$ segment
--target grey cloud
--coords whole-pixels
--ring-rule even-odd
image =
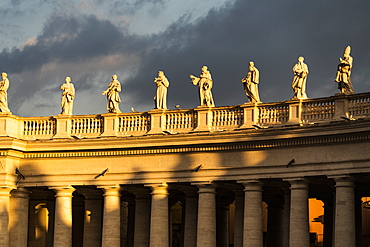
[[[127,86],[127,91],[139,93],[140,102],[144,99],[150,99],[154,91],[153,86],[149,92],[144,90],[138,91],[137,85],[145,86],[150,84],[157,70],[164,70],[171,83],[169,91],[169,105],[181,104],[185,107],[194,107],[198,104],[196,88],[192,86],[188,77],[190,73],[198,74],[202,65],[208,65],[214,79],[214,97],[217,105],[233,105],[240,104],[246,101],[240,81],[246,74],[248,61],[254,60],[261,73],[260,94],[264,102],[289,100],[293,94],[291,87],[292,68],[299,56],[304,56],[310,68],[310,74],[308,80],[308,96],[313,97],[324,97],[333,95],[338,92],[334,79],[338,58],[342,56],[344,48],[348,45],[352,46],[352,55],[355,61],[353,79],[357,78],[355,73],[366,73],[365,81],[353,81],[356,92],[369,91],[370,74],[368,68],[370,52],[368,48],[368,43],[370,39],[370,26],[368,18],[369,1],[327,1],[323,2],[303,1],[251,1],[239,0],[223,8],[211,11],[205,17],[194,24],[189,24],[180,20],[155,38],[157,47],[146,55],[146,62],[137,77],[133,78]]]
[[[40,70],[44,65],[54,61],[70,63],[75,62],[76,67],[88,62],[93,63],[103,56],[117,54],[126,57],[134,54],[139,60],[136,66],[120,63],[113,68],[106,66],[72,75],[78,92],[87,91],[96,91],[96,96],[105,86],[100,81],[108,83],[111,73],[118,73],[124,90],[120,93],[124,103],[121,109],[130,109],[133,105],[137,110],[146,111],[152,105],[155,86],[153,79],[159,70],[163,70],[170,81],[168,105],[171,109],[178,103],[183,108],[192,108],[198,105],[198,97],[197,88],[190,83],[189,74],[199,75],[201,65],[208,65],[214,80],[213,92],[216,105],[235,105],[247,102],[240,81],[245,75],[248,69],[248,61],[253,60],[261,72],[260,93],[262,101],[267,102],[288,100],[294,95],[291,88],[292,68],[299,56],[303,56],[310,69],[307,89],[309,97],[324,97],[334,95],[337,91],[334,79],[338,58],[342,56],[345,47],[351,44],[354,61],[353,81],[356,92],[370,91],[370,72],[369,68],[370,52],[368,43],[370,39],[370,26],[368,18],[369,1],[361,0],[348,1],[340,0],[330,0],[325,2],[296,0],[273,0],[265,1],[237,0],[222,8],[213,9],[205,16],[192,23],[189,22],[189,16],[185,15],[161,33],[149,36],[132,35],[109,22],[92,16],[71,17],[55,16],[46,23],[42,33],[38,36],[35,44],[26,46],[23,50],[17,49],[0,53],[0,67],[10,74],[30,75],[25,71],[34,71],[34,78],[23,78],[12,84],[10,92],[27,98],[44,85],[48,75],[41,75]],[[52,76],[58,76],[60,84],[69,71],[56,68]],[[93,107],[80,110],[75,103],[75,112],[84,113],[94,111]],[[90,105],[94,105],[94,99],[83,99],[85,103],[91,101]],[[105,108],[103,105],[96,113]],[[15,101],[12,107],[17,108]]]

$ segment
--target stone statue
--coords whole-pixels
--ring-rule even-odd
[[[65,83],[62,85],[60,89],[64,91],[62,94],[61,102],[61,106],[62,110],[61,114],[66,115],[72,115],[73,106],[73,102],[75,95],[75,89],[72,83],[71,84],[71,79],[70,77],[66,77],[65,79]]]
[[[108,102],[107,107],[108,113],[121,113],[121,112],[118,105],[121,101],[119,94],[120,90],[121,92],[121,87],[120,82],[116,79],[118,79],[117,75],[113,75],[112,78],[112,80],[108,86],[107,90],[103,91],[102,94],[103,95],[107,95],[107,100]]]
[[[294,75],[292,82],[292,88],[294,92],[294,97],[291,99],[306,99],[308,98],[306,94],[306,82],[309,71],[308,72],[308,67],[304,62],[304,57],[299,57],[298,60],[297,64],[292,68]]]
[[[339,58],[340,62],[337,69],[337,72],[335,80],[338,84],[338,89],[340,89],[340,93],[350,95],[348,94],[353,94],[355,93],[353,88],[352,83],[350,78],[352,69],[353,62],[353,58],[350,56],[351,48],[352,47],[348,46],[345,49],[344,53],[343,58]]]
[[[0,112],[2,112],[6,113],[10,112],[9,108],[8,107],[7,94],[7,90],[9,87],[9,80],[7,77],[7,73],[3,72],[1,75],[2,80],[0,82]]]
[[[241,82],[243,83],[244,87],[245,94],[246,94],[250,102],[254,103],[259,102],[261,102],[259,96],[258,86],[259,82],[259,71],[255,66],[253,61],[249,61],[249,70],[246,76],[246,78],[243,78]]]
[[[156,109],[167,109],[167,89],[169,86],[169,82],[165,75],[163,71],[158,71],[158,77],[155,77],[154,82],[156,83],[157,87],[156,95],[154,96],[155,106]]]
[[[215,106],[214,103],[211,90],[213,86],[213,83],[212,78],[207,66],[202,66],[202,71],[199,77],[193,76],[195,75],[189,75],[192,80],[193,85],[197,85],[199,89],[200,105],[200,106],[213,107]]]

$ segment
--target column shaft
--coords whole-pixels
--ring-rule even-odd
[[[168,184],[162,184],[160,185],[155,185],[151,186],[152,191],[151,195],[152,195],[151,213],[150,236],[150,247],[169,247],[169,221],[168,216],[169,218],[168,203]]]
[[[242,247],[243,245],[243,236],[244,216],[244,193],[236,193],[235,200],[235,213],[234,226],[235,224],[234,231],[234,247]]]
[[[65,187],[54,187],[55,195],[56,198],[55,203],[55,210],[54,231],[54,247],[72,247],[72,193],[76,190],[72,187],[69,186]]]
[[[29,191],[24,188],[19,188],[11,192],[10,205],[10,217],[9,221],[10,241],[10,247],[27,246],[28,226],[28,217],[29,195]]]
[[[256,181],[254,182],[248,182],[244,183],[245,189],[244,188],[245,193],[244,216],[244,234],[243,247],[263,247],[263,236],[262,213],[262,183]]]
[[[119,185],[115,185],[113,186],[107,186],[101,187],[104,192],[103,197],[104,195],[104,206],[103,219],[102,242],[102,247],[120,247],[120,218],[121,212],[120,208],[121,204],[120,199],[120,195],[121,189]]]
[[[134,247],[148,247],[150,242],[150,229],[151,203],[149,191],[146,189],[134,189],[135,198],[135,208],[134,241]]]
[[[12,188],[7,186],[4,186],[0,187],[0,238],[0,246],[8,247],[9,245],[9,232],[8,234],[9,226],[9,217],[10,197],[10,192]]]
[[[83,244],[84,247],[100,247],[102,239],[102,219],[103,199],[101,191],[87,190],[78,190],[83,194],[85,198],[85,218],[84,223]]]
[[[216,245],[216,188],[214,184],[198,184],[199,192],[198,212],[197,235],[197,247],[215,247]]]
[[[355,220],[354,187],[354,181],[350,178],[338,178],[340,179],[335,179],[336,185],[335,184],[336,190],[335,229],[335,235],[334,246],[347,247],[351,247],[356,246]]]
[[[198,196],[196,191],[195,189],[193,190],[188,190],[184,191],[186,194],[185,213],[184,240],[184,247],[192,247],[196,246],[197,238],[197,226],[198,204]]]
[[[307,180],[293,180],[295,181],[290,181],[291,187],[290,186],[291,192],[290,215],[290,236],[289,238],[290,242],[289,246],[292,247],[310,247],[309,229],[308,208],[308,190],[309,188]]]

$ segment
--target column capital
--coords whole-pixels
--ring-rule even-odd
[[[14,189],[16,189],[16,187],[10,186],[0,186],[0,196],[10,196],[10,192]]]
[[[49,189],[51,189],[55,191],[55,197],[72,197],[72,194],[75,190],[76,189],[71,186],[58,186],[54,187],[49,187]]]
[[[309,181],[308,179],[301,177],[297,177],[299,178],[292,178],[284,179],[284,181],[286,181],[290,183],[290,190],[297,189],[309,189]]]
[[[205,183],[198,182],[200,183],[196,182],[198,183],[192,183],[192,185],[194,185],[198,187],[198,193],[216,193],[216,191],[217,185],[211,182],[203,182]]]
[[[30,192],[28,189],[27,189],[23,187],[20,187],[11,191],[11,195],[12,197],[21,198],[27,198],[28,200]]]
[[[354,187],[355,185],[355,178],[352,176],[348,175],[345,175],[341,176],[335,176],[329,177],[335,181],[335,187]]]
[[[103,196],[121,196],[121,191],[122,189],[120,185],[118,184],[114,184],[116,185],[105,185],[99,186],[96,188],[102,189],[104,193]]]
[[[168,192],[168,187],[169,187],[167,183],[163,183],[159,184],[149,184],[145,186],[148,186],[151,190],[151,195],[166,195],[170,194]]]
[[[237,182],[240,183],[244,186],[244,191],[263,191],[262,188],[264,184],[261,180],[256,179],[254,180],[241,180]]]

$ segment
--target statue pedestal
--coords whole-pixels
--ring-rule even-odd
[[[100,135],[103,137],[116,137],[118,132],[118,117],[117,113],[108,113],[104,114],[101,114],[101,115],[104,119],[104,126],[103,133]]]
[[[71,133],[71,124],[72,126],[71,119],[71,115],[64,115],[60,114],[54,117],[56,120],[56,132],[54,136],[53,135],[53,139],[64,139],[68,138],[68,139],[72,138]]]
[[[289,125],[293,125],[302,123],[302,100],[298,99],[296,99],[294,103],[289,104],[289,114],[287,124]]]
[[[0,112],[0,136],[6,136],[18,138],[23,134],[20,132],[23,128],[23,127],[18,120],[18,117],[14,115],[13,116],[11,112]]]
[[[239,106],[243,108],[243,124],[238,128],[240,129],[249,128],[253,128],[253,125],[256,125],[258,122],[259,110],[257,106],[259,104],[257,103],[248,102]]]
[[[166,109],[154,109],[148,112],[149,113],[151,118],[150,125],[150,131],[146,134],[162,134],[165,129],[166,118],[165,111],[166,113]]]
[[[197,114],[197,125],[195,129],[192,131],[210,131],[212,124],[212,118],[213,116],[212,107],[203,107],[201,106],[193,110],[198,113]]]

